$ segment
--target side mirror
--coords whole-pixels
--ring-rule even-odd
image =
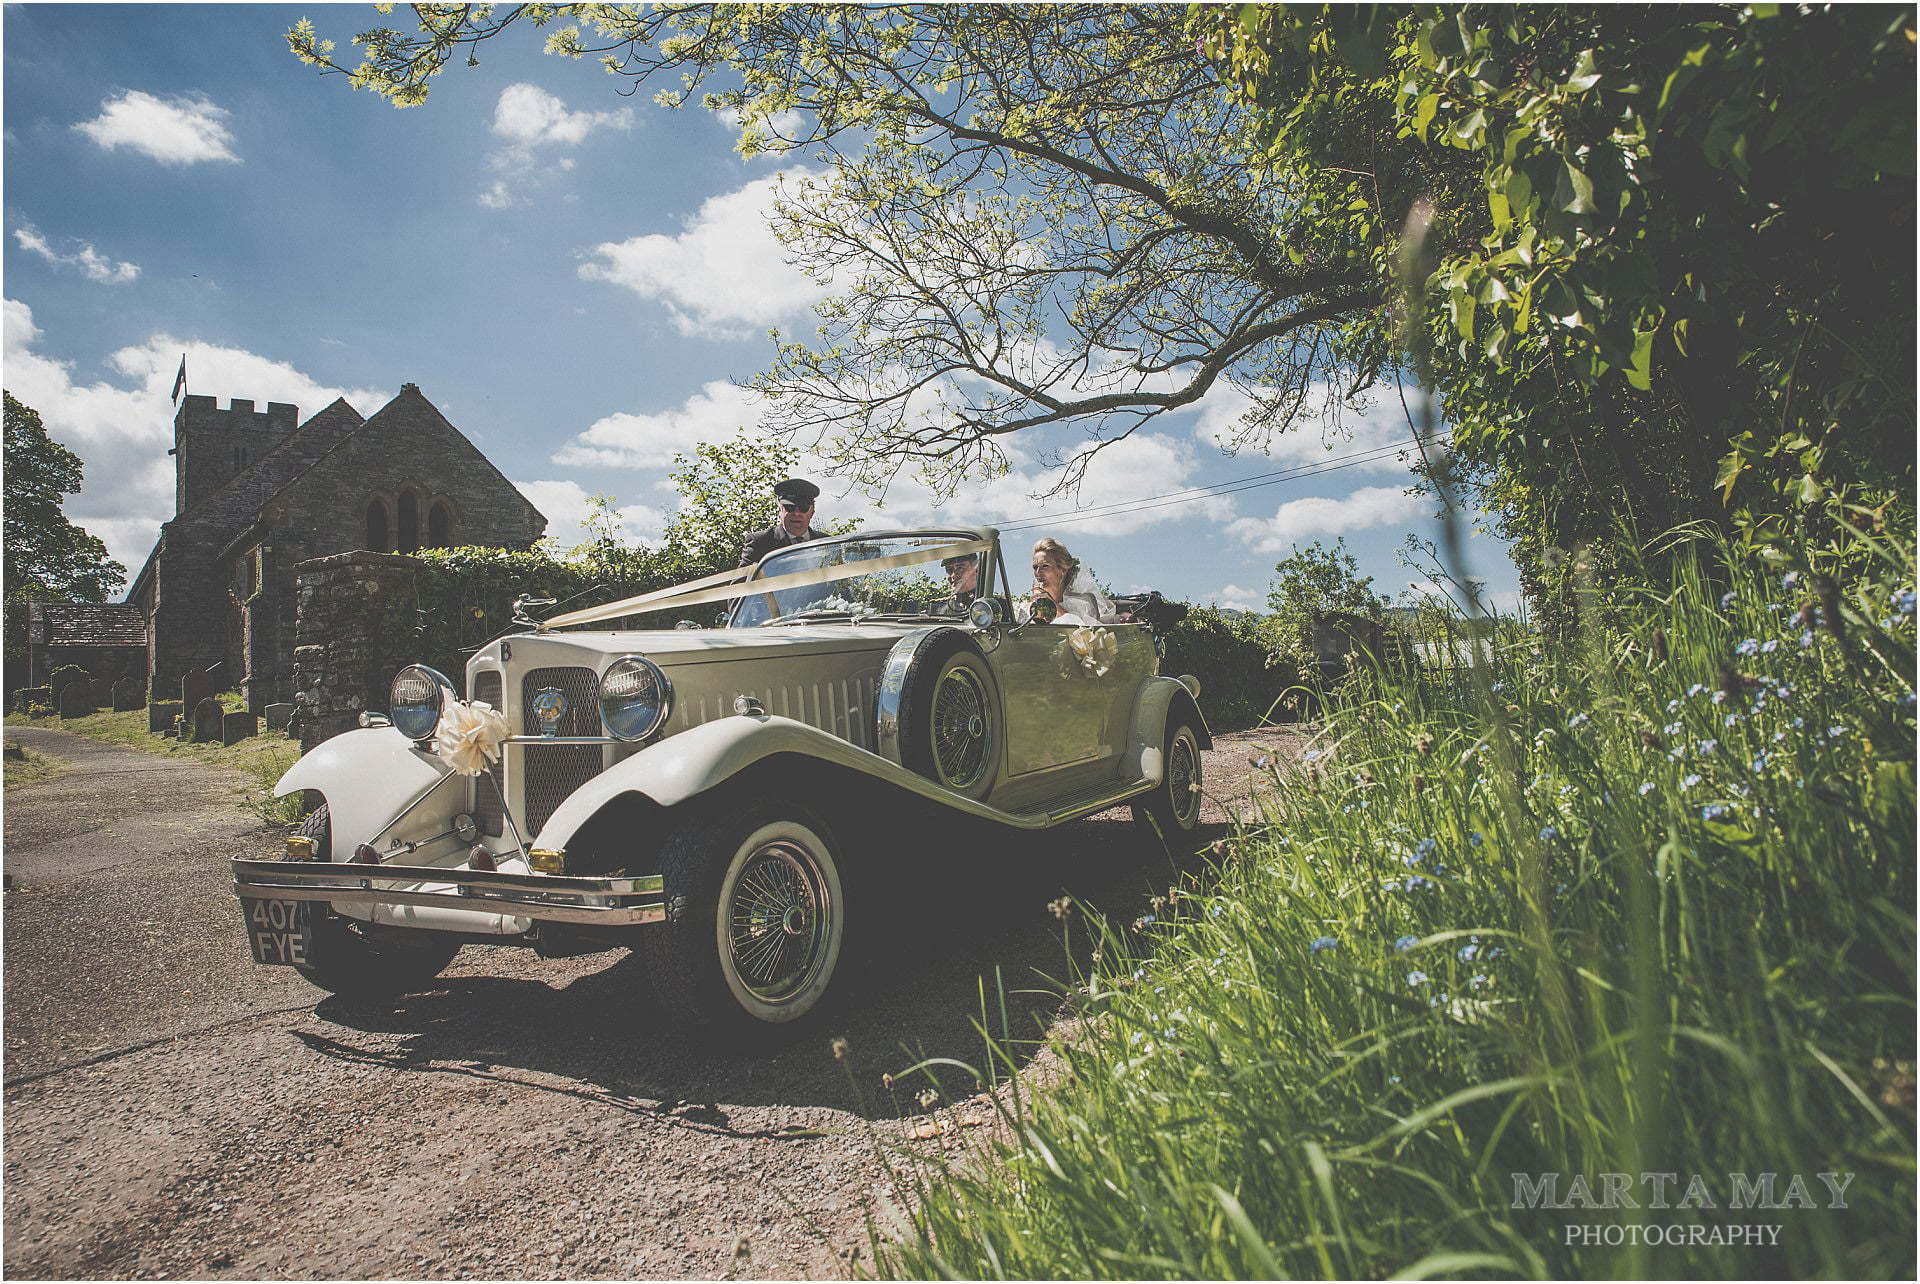
[[[1038,595],[1032,600],[1030,620],[1042,624],[1051,624],[1059,614],[1059,607],[1050,596]]]
[[[975,628],[983,631],[994,627],[998,622],[999,616],[996,604],[989,598],[979,598],[972,603],[968,610],[967,617],[970,624]]]

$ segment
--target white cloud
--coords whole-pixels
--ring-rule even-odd
[[[604,281],[630,289],[647,299],[665,303],[678,331],[691,337],[746,338],[771,325],[802,315],[826,290],[789,263],[770,226],[771,210],[784,181],[817,177],[811,171],[795,170],[751,182],[738,190],[710,198],[686,221],[680,235],[648,234],[596,246],[578,272],[583,279]]]
[[[608,112],[570,111],[563,100],[534,84],[519,82],[503,88],[496,103],[491,132],[507,144],[489,158],[489,167],[498,175],[478,196],[479,204],[488,209],[506,209],[522,203],[526,192],[544,184],[553,174],[574,170],[576,162],[571,156],[552,156],[553,149],[579,146],[597,129],[630,130],[635,122],[632,109],[624,107]]]
[[[1263,590],[1249,589],[1233,584],[1229,584],[1222,587],[1214,597],[1215,602],[1221,607],[1250,611],[1263,611],[1268,608],[1267,593]]]
[[[691,452],[696,443],[729,439],[740,427],[751,427],[757,419],[760,399],[756,393],[723,381],[712,381],[679,406],[656,414],[618,413],[600,419],[552,458],[556,464],[654,469],[667,467],[676,452]]]
[[[102,283],[124,283],[137,279],[141,268],[130,262],[115,262],[99,253],[90,243],[76,241],[77,249],[65,255],[56,251],[38,231],[29,226],[14,230],[15,240],[25,249],[40,256],[53,265],[77,267],[90,279]]]
[[[139,91],[128,91],[116,98],[103,101],[99,116],[74,126],[105,150],[129,147],[165,164],[183,165],[213,161],[238,163],[240,159],[232,150],[233,137],[224,122],[230,114],[203,97],[162,98]]]
[[[122,380],[75,383],[70,365],[35,351],[43,337],[27,304],[9,298],[5,302],[5,362],[7,390],[40,413],[49,434],[80,456],[86,468],[83,490],[67,500],[68,517],[106,541],[110,554],[136,574],[164,522],[174,515],[174,461],[166,453],[172,443],[172,383],[184,351],[189,369],[189,392],[217,395],[223,404],[236,397],[254,400],[258,409],[275,400],[299,405],[303,419],[343,395],[361,414],[371,414],[390,399],[390,393],[368,389],[344,390],[321,383],[290,365],[243,350],[155,334],[140,345],[112,352],[106,363]]]
[[[1312,384],[1292,428],[1268,439],[1259,420],[1257,396],[1268,394],[1268,389],[1245,390],[1222,381],[1199,402],[1200,412],[1194,428],[1196,436],[1229,449],[1242,440],[1254,440],[1267,456],[1289,465],[1311,465],[1390,447],[1414,436],[1397,398],[1371,396],[1357,407],[1340,402],[1326,383]],[[1415,447],[1410,446],[1372,461],[1352,464],[1366,471],[1401,472],[1419,456]]]
[[[1323,536],[1335,536],[1354,530],[1397,524],[1411,524],[1423,516],[1428,501],[1399,486],[1363,487],[1341,498],[1311,497],[1281,503],[1271,518],[1243,518],[1229,523],[1229,533],[1264,553],[1289,551],[1301,541]]]
[[[763,138],[778,146],[782,140],[792,140],[802,137],[807,127],[807,115],[796,109],[787,109],[776,113],[766,120],[760,128]],[[720,108],[711,113],[716,122],[737,134],[741,130],[742,116],[737,108]],[[756,158],[777,157],[785,153],[776,150],[756,152]]]
[[[562,480],[515,481],[514,486],[549,519],[545,534],[556,541],[561,548],[570,548],[586,541],[588,536],[583,522],[590,512],[592,495],[575,482]],[[662,510],[643,504],[630,504],[616,508],[620,537],[629,543],[657,545],[668,517]]]

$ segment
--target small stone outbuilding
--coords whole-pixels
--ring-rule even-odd
[[[171,693],[189,667],[211,668],[215,689],[240,688],[254,712],[292,697],[296,563],[355,550],[408,553],[422,548],[477,545],[527,550],[543,534],[547,519],[411,382],[389,403],[365,420],[342,398],[300,423],[296,406],[236,400],[223,410],[212,396],[186,396],[175,417],[176,510],[127,595],[146,623],[146,667],[151,692]]]

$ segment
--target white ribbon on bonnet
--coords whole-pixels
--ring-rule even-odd
[[[1117,660],[1118,643],[1109,629],[1082,626],[1074,629],[1067,637],[1067,643],[1083,668],[1094,677],[1103,677]]]
[[[503,715],[484,702],[456,700],[447,701],[435,733],[435,755],[459,775],[478,776],[500,757],[500,746],[512,733]]]

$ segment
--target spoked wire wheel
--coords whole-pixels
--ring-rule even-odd
[[[781,1009],[809,990],[837,950],[839,906],[817,852],[808,846],[807,836],[789,835],[767,841],[747,852],[724,886],[720,925],[723,966],[730,988],[744,991],[758,1004]]]
[[[934,761],[942,784],[963,792],[978,783],[991,762],[991,718],[988,693],[974,669],[966,663],[951,664],[940,675],[933,697],[930,723]]]

